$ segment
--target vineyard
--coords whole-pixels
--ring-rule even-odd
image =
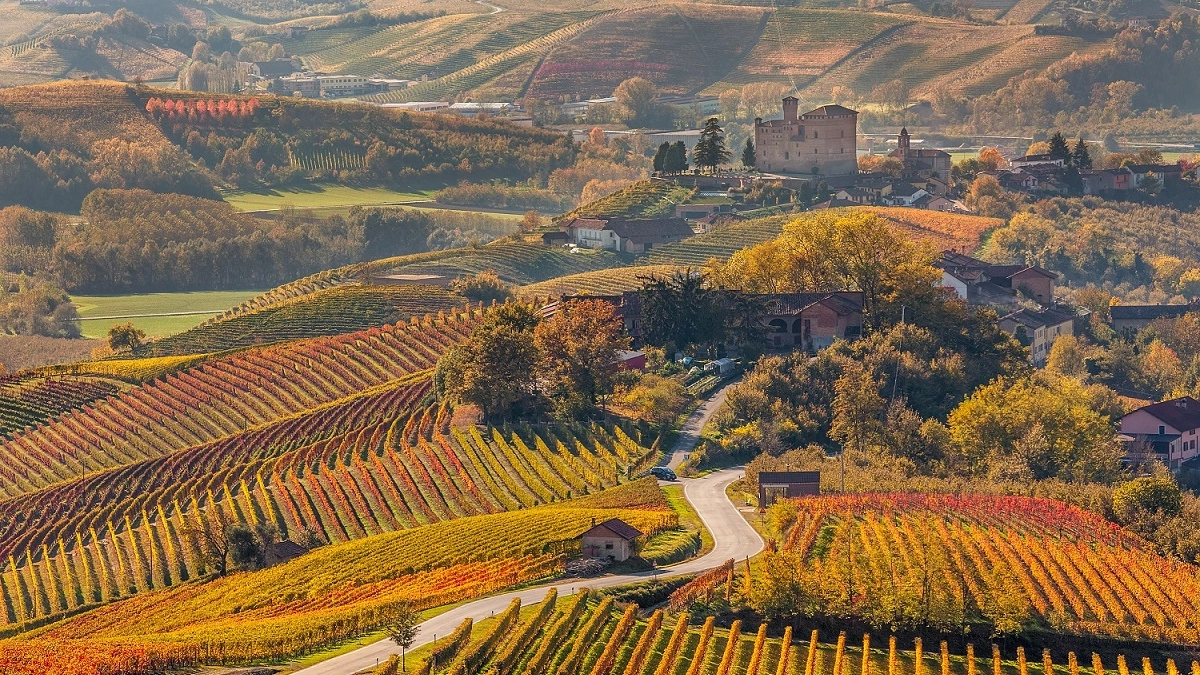
[[[674,265],[648,265],[645,266],[624,267],[565,276],[521,287],[518,292],[522,298],[543,298],[580,293],[595,295],[618,295],[626,291],[638,290],[642,285],[639,277],[655,275],[662,277],[669,276],[680,268]]]
[[[732,223],[717,230],[655,248],[647,257],[646,261],[650,264],[664,264],[687,265],[695,267],[702,266],[712,259],[726,260],[738,251],[772,240],[782,233],[784,224],[793,217],[781,215]]]
[[[0,376],[0,438],[39,424],[61,413],[75,409],[94,400],[118,393],[118,386],[110,381],[94,378],[64,377],[41,378],[33,376]]]
[[[377,328],[360,332],[245,351],[213,360],[94,403],[0,443],[0,496],[13,497],[100,469],[134,463],[207,442],[306,410],[432,367],[443,350],[463,339],[476,322],[478,311]]]
[[[785,524],[783,550],[803,562],[807,575],[801,583],[822,597],[825,611],[845,611],[876,621],[896,610],[892,602],[919,596],[929,616],[913,617],[922,622],[970,620],[968,606],[981,607],[993,622],[1002,614],[1008,620],[1074,634],[1194,645],[1200,643],[1200,576],[1194,566],[1161,558],[1150,546],[1101,517],[1055,501],[1020,497],[962,496],[919,494],[874,494],[799,499],[776,507],[775,517]],[[851,601],[838,595],[834,587],[853,577],[858,593]]]
[[[650,218],[673,214],[675,205],[684,202],[691,194],[689,189],[667,181],[651,181],[647,180],[638,182],[602,198],[579,207],[572,211],[554,218],[560,222],[576,217],[587,218],[610,217],[641,218]]]
[[[993,229],[1003,226],[1005,222],[1001,219],[899,207],[864,207],[868,210],[881,216],[916,240],[933,244],[940,250],[976,251],[981,245],[984,236]]]
[[[423,609],[471,598],[512,585],[560,574],[563,556],[576,550],[579,536],[593,520],[618,517],[648,533],[674,525],[675,518],[653,481],[641,481],[591,497],[508,513],[484,515],[322,547],[298,559],[263,571],[233,575],[203,584],[187,584],[125,600],[32,634],[33,642],[18,641],[0,642],[0,666],[9,658],[9,672],[26,672],[10,666],[12,654],[27,645],[72,644],[142,649],[178,665],[286,658],[362,634],[378,627],[383,609],[403,600]]]
[[[298,339],[327,336],[358,331],[400,321],[408,322],[412,317],[449,311],[465,302],[464,298],[442,288],[430,286],[371,286],[347,285],[318,291],[259,310],[214,321],[152,343],[149,350],[156,355],[182,355],[221,351],[234,348]]]
[[[188,529],[215,509],[226,513],[232,522],[269,523],[284,537],[314,534],[323,541],[340,542],[476,515],[528,509],[616,486],[628,476],[643,473],[659,456],[620,427],[487,429],[450,427],[448,409],[418,406],[429,391],[428,378],[393,384],[278,422],[159,458],[103,472],[0,504],[0,558],[10,562],[0,580],[0,624],[12,626],[212,574]]]

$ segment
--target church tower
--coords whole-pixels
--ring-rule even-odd
[[[898,141],[898,153],[902,158],[908,156],[910,149],[910,137],[906,127],[901,129]]]

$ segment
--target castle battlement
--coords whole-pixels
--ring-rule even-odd
[[[857,172],[857,111],[834,104],[821,106],[802,115],[798,114],[798,99],[790,96],[782,100],[784,119],[765,121],[756,118],[754,126],[757,166],[764,171],[803,174],[816,174],[828,176],[849,175]]]

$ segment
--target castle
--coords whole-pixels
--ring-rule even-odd
[[[855,174],[857,170],[857,112],[839,105],[825,105],[798,116],[798,99],[790,96],[783,99],[783,119],[766,121],[756,117],[754,125],[754,139],[757,156],[756,166],[763,171],[834,176]]]

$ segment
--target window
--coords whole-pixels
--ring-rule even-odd
[[[785,152],[785,160],[786,160],[790,158],[790,154],[789,152]]]
[[[1165,426],[1161,425],[1159,427],[1158,434],[1160,435],[1164,435],[1165,433]]]
[[[843,129],[841,132],[841,137],[844,138],[845,136],[845,132]]]
[[[816,139],[819,137],[819,132],[815,131],[814,132],[813,136],[815,140]]]
[[[613,543],[610,542],[605,544],[605,549],[608,550],[612,550],[614,547]]]

